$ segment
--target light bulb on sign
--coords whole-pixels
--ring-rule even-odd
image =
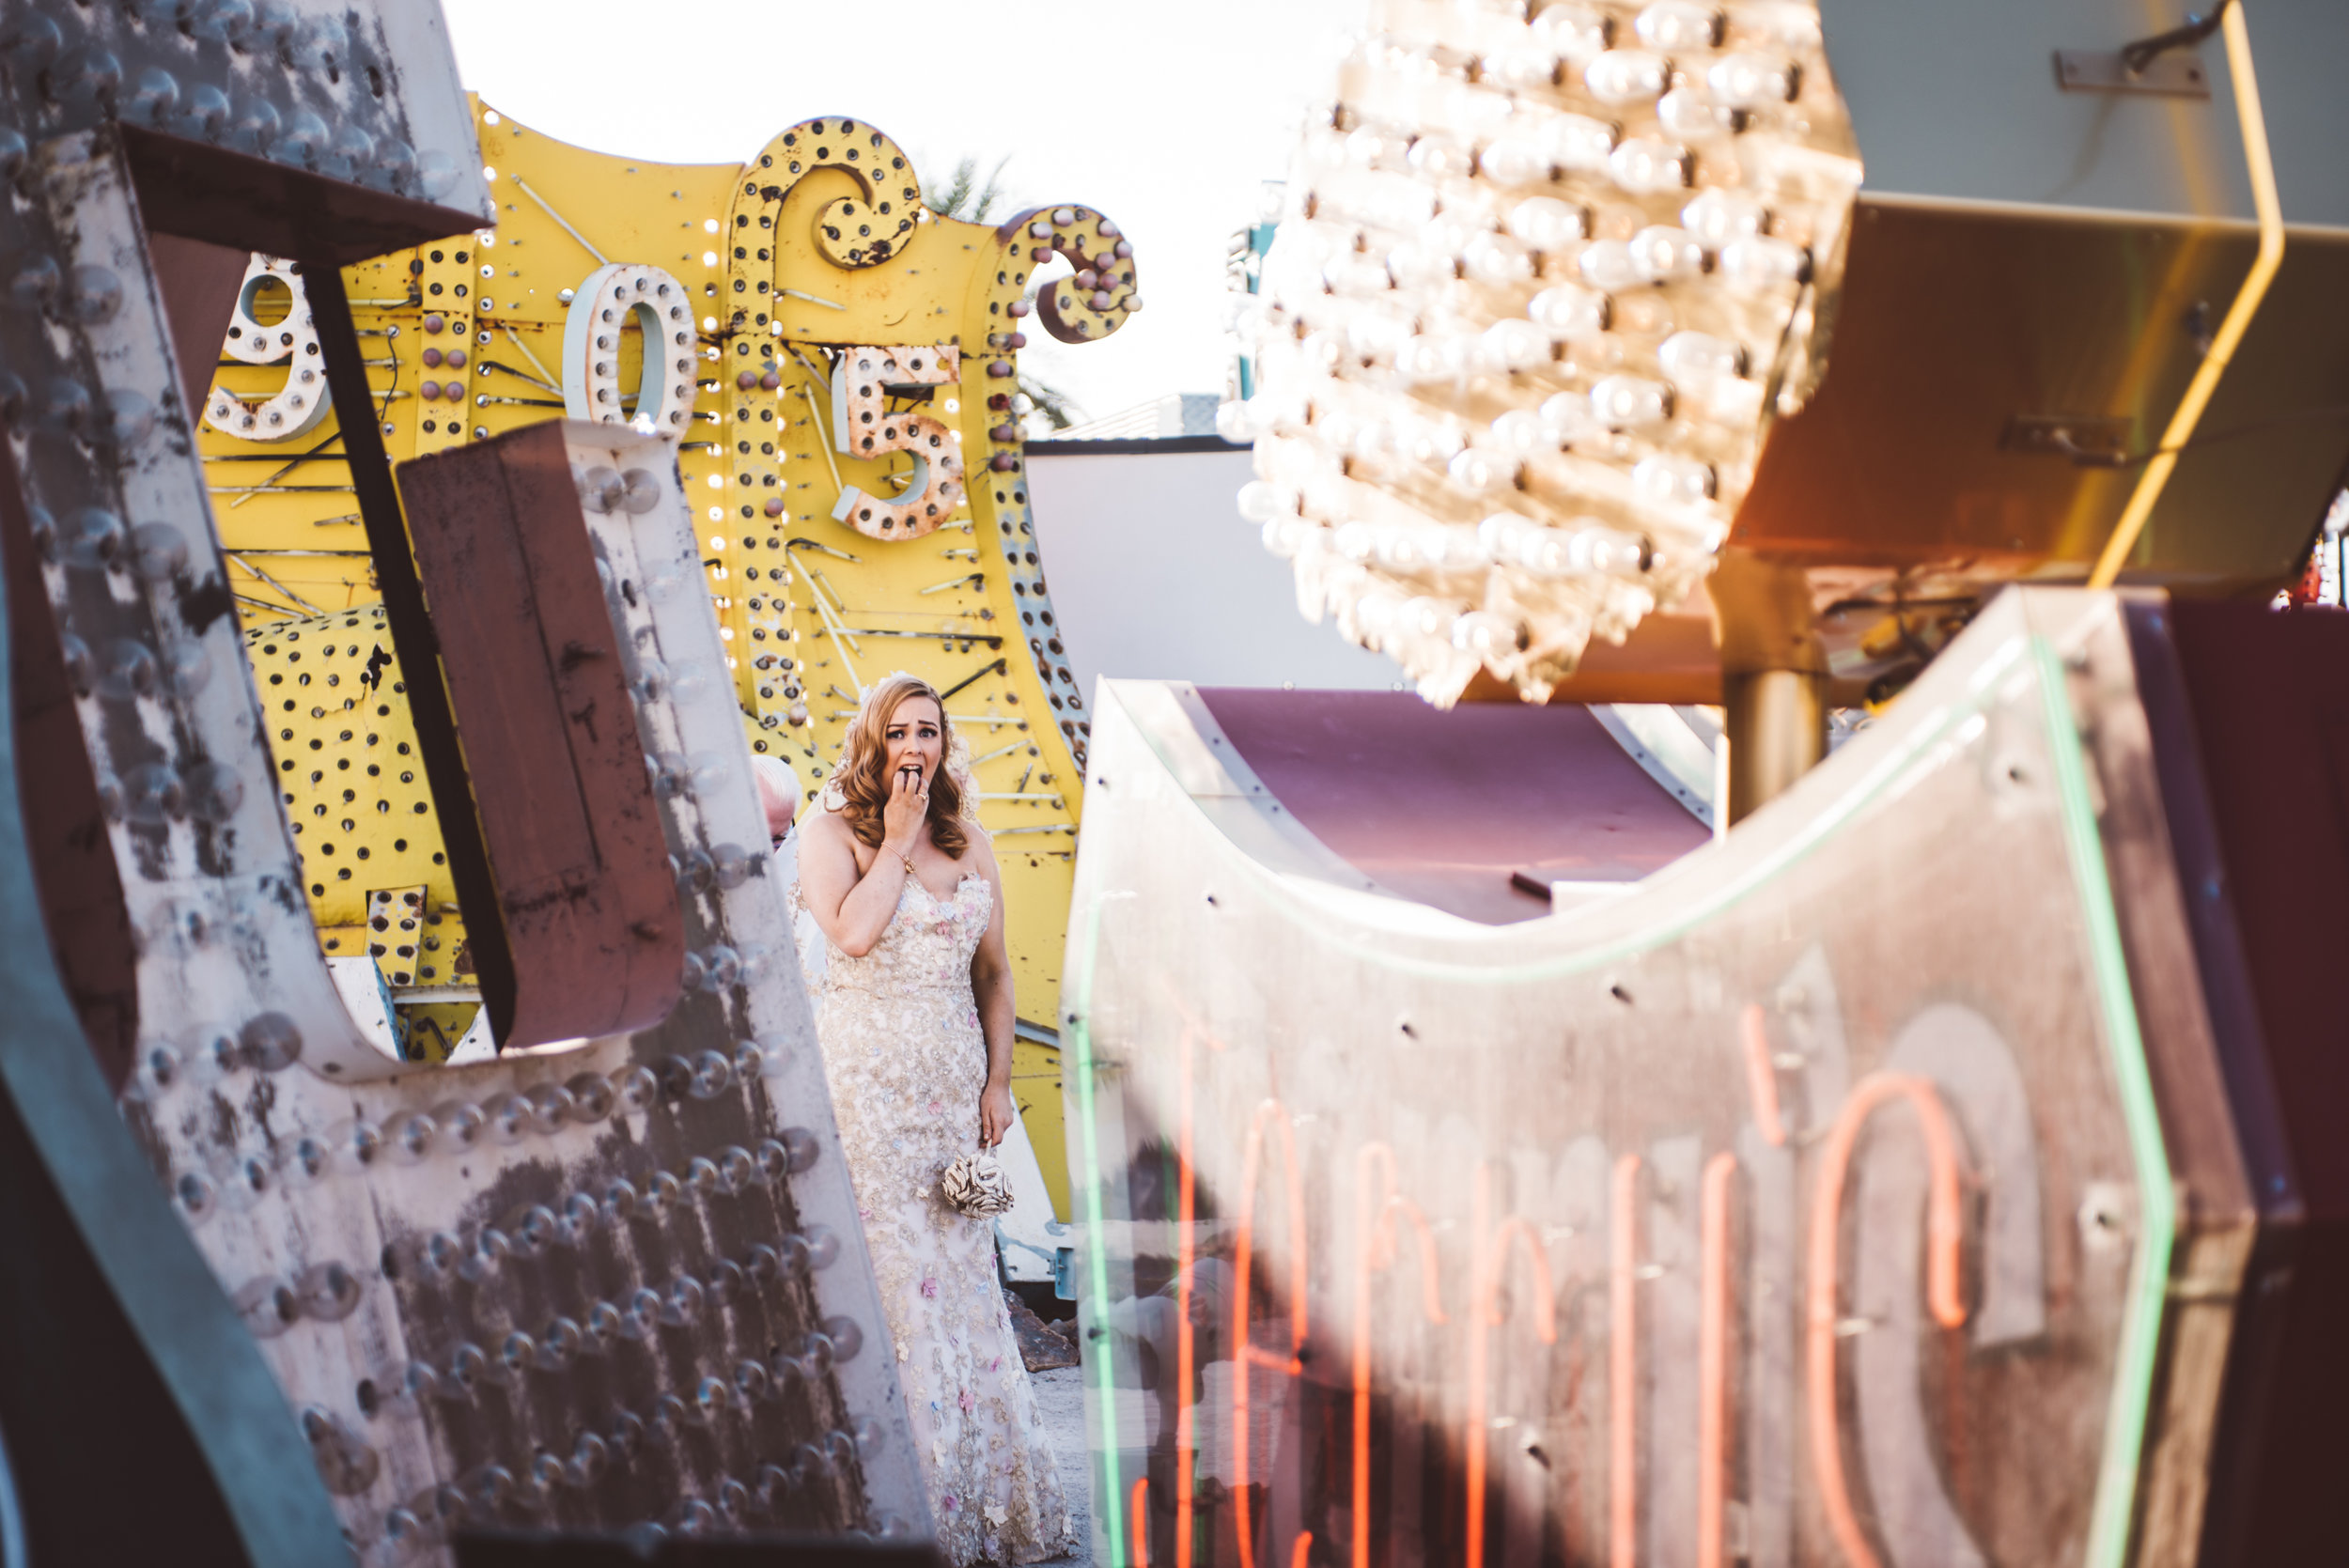
[[[1590,401],[1594,417],[1611,429],[1639,429],[1659,425],[1671,418],[1673,405],[1672,390],[1667,383],[1619,374],[1599,380],[1592,388]]]
[[[1260,524],[1268,523],[1280,518],[1297,515],[1299,500],[1295,492],[1261,480],[1253,480],[1241,488],[1237,496],[1236,503],[1239,515],[1250,522]]]
[[[1492,443],[1504,451],[1523,455],[1558,450],[1557,431],[1533,410],[1516,409],[1498,416],[1488,429]]]
[[[1656,104],[1659,124],[1673,136],[1685,142],[1712,143],[1735,134],[1734,114],[1700,88],[1680,85],[1668,92]]]
[[[1695,273],[1703,265],[1703,247],[1683,230],[1658,225],[1642,230],[1631,241],[1628,253],[1641,279],[1652,283],[1667,282]]]
[[[1613,49],[1597,55],[1584,70],[1584,83],[1592,96],[1608,104],[1626,105],[1641,102],[1652,103],[1664,93],[1670,79],[1670,65],[1663,56],[1643,50]]]
[[[1487,495],[1514,485],[1519,464],[1506,457],[1471,448],[1460,453],[1450,461],[1448,471],[1452,483],[1471,495]]]
[[[1784,62],[1743,52],[1722,55],[1706,70],[1705,81],[1716,98],[1724,104],[1735,109],[1755,109],[1769,103],[1789,101],[1796,96],[1798,79],[1797,71]]]
[[[1509,234],[1536,251],[1552,252],[1586,237],[1590,219],[1586,208],[1553,197],[1540,196],[1527,199],[1511,209],[1506,221]]]
[[[1701,193],[1684,207],[1681,213],[1683,228],[1706,248],[1717,251],[1737,240],[1762,233],[1767,225],[1767,208],[1760,198],[1747,192],[1718,188]]]
[[[1356,432],[1350,447],[1351,456],[1367,460],[1379,460],[1393,455],[1399,445],[1394,427],[1383,421],[1372,420],[1361,425]]]
[[[1539,122],[1535,134],[1537,146],[1554,165],[1563,170],[1595,173],[1603,171],[1619,135],[1614,125],[1579,115],[1560,113]]]
[[[1565,283],[1541,291],[1528,303],[1529,318],[1561,339],[1595,337],[1605,332],[1610,312],[1605,293]]]
[[[1697,506],[1713,497],[1718,480],[1710,465],[1686,458],[1655,454],[1641,460],[1632,471],[1632,483],[1641,497],[1663,505]]]
[[[1658,364],[1675,385],[1692,392],[1707,392],[1719,380],[1742,377],[1748,360],[1743,348],[1734,343],[1698,332],[1683,331],[1666,339],[1658,349]]]
[[[1537,43],[1529,43],[1502,50],[1486,59],[1482,75],[1517,92],[1554,86],[1561,71],[1561,59],[1556,51]]]
[[[1610,172],[1621,187],[1635,194],[1653,194],[1684,188],[1688,183],[1688,159],[1685,147],[1657,138],[1636,137],[1620,142],[1609,158]]]
[[[1489,665],[1514,660],[1525,639],[1523,622],[1489,611],[1478,610],[1461,615],[1454,624],[1452,634],[1455,646]]]
[[[1541,149],[1527,140],[1503,139],[1488,145],[1477,158],[1478,173],[1498,184],[1516,186],[1534,184],[1548,179],[1551,162]]]
[[[1408,157],[1409,168],[1423,179],[1439,180],[1467,178],[1473,171],[1474,160],[1467,150],[1447,138],[1439,136],[1423,136],[1411,145]]]
[[[1716,47],[1720,40],[1726,20],[1719,8],[1697,0],[1655,0],[1635,19],[1635,30],[1641,40],[1655,49],[1674,51]]]
[[[1401,167],[1409,151],[1406,142],[1374,128],[1364,127],[1347,135],[1346,146],[1346,163],[1355,167],[1364,169]]]
[[[1578,67],[1585,66],[1606,49],[1613,26],[1606,15],[1595,7],[1569,0],[1546,6],[1531,23],[1531,32],[1542,47]]]
[[[1595,241],[1583,247],[1576,260],[1576,266],[1583,281],[1593,288],[1604,292],[1612,292],[1630,287],[1648,280],[1633,256],[1631,246],[1624,241],[1606,240]]]
[[[1767,237],[1757,236],[1741,239],[1721,250],[1717,272],[1732,288],[1756,293],[1806,281],[1811,268],[1807,251],[1787,241]]]
[[[1533,275],[1532,259],[1522,243],[1508,236],[1484,232],[1470,240],[1462,252],[1462,271],[1470,277],[1479,282],[1503,287],[1524,283]]]
[[[1510,372],[1522,372],[1548,363],[1552,358],[1551,336],[1546,329],[1525,319],[1508,319],[1494,323],[1484,334],[1482,345],[1486,361],[1496,368]]]
[[[1397,246],[1388,256],[1388,270],[1400,287],[1422,288],[1457,277],[1457,264],[1452,254],[1439,252],[1423,241]]]

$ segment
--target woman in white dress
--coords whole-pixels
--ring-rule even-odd
[[[1036,1562],[1075,1549],[1073,1526],[998,1283],[992,1225],[952,1209],[940,1192],[940,1173],[959,1157],[1001,1141],[1015,1114],[1009,1085],[1015,1017],[1000,877],[989,843],[963,804],[972,799],[966,761],[931,686],[899,673],[868,691],[834,779],[800,828],[801,898],[829,949],[815,995],[818,1030],[839,1126],[890,1327],[942,1555],[949,1564]]]

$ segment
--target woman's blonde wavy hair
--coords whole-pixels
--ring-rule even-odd
[[[930,784],[926,816],[932,844],[957,861],[970,843],[963,823],[963,781],[954,764],[959,742],[937,689],[919,677],[898,672],[872,687],[849,729],[846,756],[834,777],[844,811],[855,837],[869,847],[879,847],[884,838],[883,814],[891,793],[886,730],[896,709],[909,698],[926,697],[937,705],[941,729],[941,761]]]

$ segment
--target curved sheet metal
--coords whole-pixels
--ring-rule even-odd
[[[1198,694],[1222,735],[1298,823],[1385,891],[1487,925],[1528,920],[1548,913],[1550,882],[1633,882],[1708,842],[1709,831],[1630,756],[1588,707],[1472,703],[1439,711],[1411,693],[1208,688]]]
[[[2239,1310],[2280,1280],[2265,1279],[2228,1051],[2247,1049],[2203,1001],[2163,803],[2179,758],[2155,739],[2121,598],[2037,589],[2006,593],[1886,716],[1743,825],[1600,906],[1497,925],[1459,918],[1513,856],[1595,855],[1567,835],[1606,760],[1698,830],[1585,716],[1495,709],[1409,718],[1369,696],[1185,695],[1150,683],[1104,683],[1066,974],[1098,1560],[1246,1568],[1327,1552],[1361,1567],[1464,1550],[1465,1560],[1857,1565],[1968,1559],[2093,1565],[2193,1561],[2222,1401]],[[1918,1042],[1966,1040],[1954,1064]]]

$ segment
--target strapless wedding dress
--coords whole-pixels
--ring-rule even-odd
[[[1032,1562],[1075,1550],[1075,1529],[1001,1293],[992,1225],[952,1210],[937,1189],[943,1168],[976,1148],[988,1056],[972,989],[970,964],[993,911],[989,885],[973,872],[942,902],[910,875],[890,924],[868,955],[854,958],[829,945],[815,993],[818,1031],[843,1144],[894,1345],[914,1438],[924,1465],[941,1558],[957,1568],[975,1561]]]

